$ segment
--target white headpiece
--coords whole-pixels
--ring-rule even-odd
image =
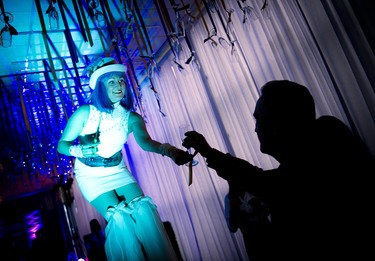
[[[89,84],[90,88],[94,90],[96,85],[96,83],[99,77],[104,74],[110,72],[117,72],[126,73],[127,67],[122,64],[117,64],[114,58],[110,57],[104,57],[95,62],[91,65],[89,67],[87,70],[88,74],[90,78]]]

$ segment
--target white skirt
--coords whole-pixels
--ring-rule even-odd
[[[88,166],[76,159],[74,165],[74,171],[77,182],[82,194],[88,202],[92,202],[96,198],[102,194],[107,192],[129,184],[134,183],[137,181],[135,179],[128,169],[125,164],[124,160],[123,158],[119,165],[111,167],[92,167]]]

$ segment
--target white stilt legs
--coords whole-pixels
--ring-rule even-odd
[[[158,261],[162,260],[168,261],[177,260],[177,256],[169,239],[159,215],[156,207],[151,198],[142,196],[135,199],[128,205],[121,201],[116,207],[108,209],[106,216],[107,223],[106,230],[106,241],[105,245],[108,261],[141,261],[145,260],[152,261]]]

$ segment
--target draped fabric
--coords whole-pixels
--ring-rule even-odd
[[[184,64],[191,53],[182,41],[183,52],[179,61],[185,68],[181,71],[177,68],[172,52],[160,63],[161,71],[153,76],[153,84],[158,94],[165,117],[159,112],[155,93],[147,83],[143,85],[141,93],[147,127],[152,137],[162,142],[168,142],[182,149],[178,126],[187,123],[204,135],[213,147],[245,159],[265,169],[277,167],[278,163],[272,158],[260,152],[252,114],[262,85],[272,79],[287,79],[306,85],[314,96],[318,115],[333,115],[344,121],[363,139],[370,150],[375,156],[375,107],[374,82],[369,73],[374,71],[374,54],[362,28],[348,0],[332,1],[291,0],[279,1],[268,1],[269,16],[264,16],[260,10],[263,1],[248,1],[259,15],[259,19],[242,22],[242,12],[235,1],[225,1],[227,9],[233,9],[231,38],[234,42],[234,52],[232,56],[230,42],[227,48],[219,44],[219,37],[228,39],[217,13],[211,13],[219,33],[214,38],[218,44],[215,48],[210,41],[202,42],[208,36],[205,27],[198,17],[193,27],[187,32],[201,69],[195,70],[191,64]],[[193,168],[193,184],[188,187],[188,167],[175,165],[169,158],[142,151],[137,145],[131,135],[125,148],[128,165],[146,194],[152,198],[158,207],[162,220],[171,222],[184,260],[248,260],[240,231],[234,234],[229,232],[224,217],[224,197],[228,189],[227,183],[216,175],[215,171],[208,169],[203,158],[198,155],[199,164]],[[90,207],[82,199],[76,189],[76,204],[81,204],[77,211],[77,219],[90,220],[85,209]],[[348,19],[352,27],[347,27],[344,19]],[[82,224],[81,235],[87,229]],[[206,12],[205,19],[210,21]]]

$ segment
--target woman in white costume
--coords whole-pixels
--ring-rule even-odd
[[[105,57],[89,67],[90,86],[93,90],[90,99],[92,103],[83,105],[76,110],[69,119],[58,144],[58,152],[62,154],[75,157],[74,170],[79,187],[83,195],[107,220],[105,248],[108,260],[115,261],[132,260],[177,260],[177,256],[166,233],[156,207],[150,197],[144,195],[140,187],[126,166],[121,152],[129,134],[133,133],[136,142],[143,150],[168,156],[178,165],[182,165],[193,159],[186,151],[179,149],[167,143],[161,143],[152,139],[147,131],[143,118],[133,110],[133,97],[126,79],[126,67],[121,64],[117,64],[113,58]],[[79,140],[78,145],[75,140]]]

